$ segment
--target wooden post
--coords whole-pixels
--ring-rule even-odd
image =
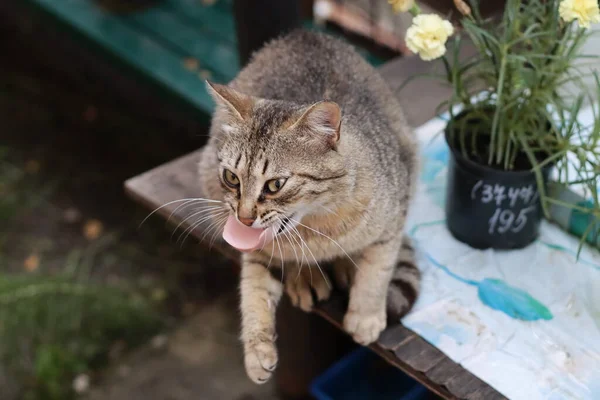
[[[315,378],[352,349],[357,347],[349,336],[313,312],[308,314],[291,305],[289,300],[285,294],[278,308],[277,315],[276,330],[278,334],[277,346],[279,354],[279,362],[275,373],[276,385],[279,397],[286,400],[303,400],[312,398],[309,394],[310,384]]]
[[[259,49],[267,42],[300,26],[301,21],[300,14],[300,8],[297,0],[234,0],[234,14],[236,25],[238,48],[241,64],[245,66],[253,52]]]

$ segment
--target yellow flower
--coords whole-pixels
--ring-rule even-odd
[[[406,41],[408,48],[415,53],[418,53],[423,60],[428,61],[438,58],[444,55],[446,51],[445,44],[449,36],[452,36],[454,30],[452,24],[448,21],[435,14],[423,14],[416,16],[413,20],[413,25],[407,30]]]
[[[393,11],[397,13],[402,12],[406,12],[410,10],[413,6],[415,2],[415,0],[388,0],[388,3],[392,5]]]
[[[600,11],[598,3],[598,0],[564,0],[560,2],[559,11],[561,18],[567,22],[570,22],[576,19],[581,27],[589,28],[591,23],[595,23],[600,22]]]

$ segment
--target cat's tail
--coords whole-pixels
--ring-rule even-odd
[[[403,243],[398,258],[397,264],[388,289],[387,298],[387,310],[388,320],[397,323],[401,317],[408,313],[414,304],[419,294],[421,277],[420,272],[416,264],[415,251],[412,242],[408,236],[404,234]]]

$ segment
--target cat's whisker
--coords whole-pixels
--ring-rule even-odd
[[[310,248],[302,237],[300,233],[296,227],[292,226],[293,228],[296,232],[298,236],[302,241],[311,255],[324,279],[328,287],[330,287],[330,285],[323,271]],[[312,284],[312,270],[310,269],[310,265],[307,267],[309,268],[309,272],[311,275],[311,286]],[[297,222],[295,220],[291,219],[289,219],[295,222]]]
[[[308,226],[303,224],[297,220],[291,219],[294,222],[303,227],[328,239],[333,243],[339,248],[342,250],[342,251],[346,256],[359,271],[361,269],[360,268],[349,255],[343,247],[336,241],[330,237]]]
[[[271,257],[270,258],[267,266],[267,270],[269,270],[273,257],[274,251],[274,247],[275,241],[271,241],[272,243]],[[274,234],[275,232],[274,227],[271,227],[271,228]]]
[[[301,268],[305,261],[307,263],[306,264],[309,269],[310,275],[311,273],[311,284],[312,282],[312,272],[310,269],[310,263],[307,257],[306,253],[304,249],[308,249],[308,246],[304,241],[300,235],[299,231],[294,227],[292,226],[290,230],[290,232],[294,238],[299,244],[302,251],[302,259],[300,264]]]
[[[192,231],[206,221],[214,217],[220,216],[222,213],[227,212],[226,210],[218,211],[215,215],[215,210],[210,210],[201,212],[208,214],[199,217],[192,223],[190,223],[188,227],[178,236],[177,244],[181,239],[187,233]],[[173,234],[177,231],[174,230]]]
[[[206,229],[204,235],[200,238],[199,242],[202,242],[210,232],[212,232],[213,228],[217,226],[221,222],[224,217],[225,219],[225,215],[220,214],[216,216],[213,216],[213,220],[210,224]],[[206,221],[199,221],[199,222],[193,225],[191,225],[185,236],[182,241],[181,246],[183,246],[188,237],[194,232],[196,228]]]
[[[192,218],[193,218],[199,215],[209,213],[214,210],[223,209],[223,207],[221,206],[207,206],[196,210],[191,214],[184,219],[176,226],[171,235],[171,240],[173,236],[184,223]]]
[[[221,217],[225,214],[229,214],[227,210],[223,210],[216,213],[210,214],[202,217],[197,220],[188,227],[178,238],[177,242],[181,241],[181,248],[189,236],[193,231],[203,223],[211,218],[215,219]],[[207,231],[215,222],[215,220],[208,226]],[[204,235],[201,240],[201,242],[204,238]],[[181,240],[182,238],[183,236],[183,240]]]
[[[295,279],[297,280],[299,277],[301,273],[302,267],[302,262],[301,262],[299,266],[297,275]],[[309,268],[309,272],[311,275],[311,285],[312,283],[312,274],[310,271],[310,267],[308,264],[308,260],[307,262],[307,267]],[[304,256],[304,247],[302,244],[301,247],[303,254],[303,258]],[[302,261],[304,261],[304,257],[303,259]]]
[[[308,265],[308,261],[305,254],[304,247],[300,241],[298,241],[298,240],[294,234],[293,230],[291,230],[287,232],[289,232],[289,236],[291,237],[298,246],[302,252],[301,258],[299,264],[300,270],[303,266],[305,259]]]
[[[299,243],[300,248],[302,251],[302,261],[301,261],[299,266],[298,267],[298,272],[295,279],[297,281],[300,276],[301,271],[302,273],[302,263],[304,262],[305,256],[304,249],[304,245],[302,242],[298,242],[298,238],[297,240],[294,233],[297,233],[290,229],[290,233],[296,242],[297,243]],[[312,272],[311,274],[311,278],[310,282],[312,285]],[[305,264],[309,265],[309,263],[307,259]],[[310,271],[310,265],[309,267],[309,273]]]
[[[302,257],[299,263],[298,260],[297,254],[295,251],[298,268],[298,273],[295,279],[297,280],[299,278],[304,261],[306,260],[308,266],[308,262],[304,249],[304,244],[296,239],[296,233],[293,229],[289,229],[289,231],[287,227],[283,232],[290,236],[288,238],[289,241],[291,237],[294,241],[300,248],[302,252]],[[312,273],[309,266],[309,272],[311,275],[311,284],[312,282]],[[293,244],[292,247],[294,249]]]
[[[267,244],[266,241],[265,241],[262,246],[260,250],[261,253],[264,249],[266,244]]]
[[[198,201],[194,199],[186,201],[182,204],[178,205],[170,214],[166,222],[168,224],[174,215],[179,211],[183,212],[186,208],[190,206],[199,203],[203,203],[200,201]]]
[[[298,259],[298,255],[295,248],[294,244],[290,238],[288,231],[287,233],[287,228],[284,227],[284,229],[282,232],[287,239],[290,244],[295,255],[296,260],[296,264],[300,263],[299,262]],[[277,216],[276,217],[280,224],[284,224],[282,220],[282,219]]]
[[[182,199],[174,200],[166,203],[158,207],[150,213],[143,219],[138,228],[142,226],[150,217],[163,208],[175,203],[180,202],[186,202],[191,200],[204,201],[209,202],[222,203],[222,201],[209,199],[199,198],[184,198]]]
[[[211,249],[214,242],[218,233],[222,230],[227,220],[228,216],[228,215],[221,218],[217,228],[214,233],[209,245],[209,249]]]
[[[215,228],[218,233],[220,224],[222,223],[224,219],[228,218],[228,212],[224,215],[220,215],[216,217],[217,219],[211,223],[204,234],[201,239],[201,243],[205,239],[207,235],[211,233]]]
[[[296,277],[297,280],[299,275],[300,277],[300,273],[302,270],[303,265],[304,267],[304,261],[305,259],[308,266],[308,260],[306,260],[306,254],[304,252],[304,247],[301,242],[297,240],[295,235],[293,231],[288,231],[289,237],[293,239],[294,241],[298,246],[302,252],[302,257],[301,255],[299,263],[298,261],[298,257],[296,257],[296,262],[298,265],[298,274]]]
[[[175,213],[177,213],[180,209],[182,210],[189,205],[195,203],[195,200],[189,200],[177,206],[170,214],[166,222],[168,224]]]
[[[281,281],[283,284],[284,274],[284,261],[283,254],[279,240],[278,236],[275,232],[275,236],[274,237],[277,242],[277,244],[279,251],[280,255],[282,272],[281,277]]]

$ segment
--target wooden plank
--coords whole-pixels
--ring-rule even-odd
[[[415,338],[416,334],[401,324],[399,324],[392,326],[388,327],[380,336],[378,340],[378,344],[383,348],[387,350],[394,351],[399,347]]]
[[[461,371],[455,367],[459,366],[453,361],[447,357],[443,359],[429,370],[425,371],[425,375],[432,381],[440,385],[444,385]]]
[[[459,398],[463,399],[467,399],[471,397],[471,393],[476,392],[485,387],[489,387],[488,385],[465,369],[461,367],[461,371],[458,373],[447,382],[444,384],[451,393]]]
[[[441,351],[433,346],[416,334],[414,339],[400,344],[394,351],[395,356],[402,360],[412,368],[420,372],[424,372],[429,370],[439,363],[442,359],[447,358]]]
[[[164,0],[158,6],[161,10],[174,12],[179,19],[199,28],[212,32],[214,35],[218,35],[220,39],[230,44],[234,49],[237,44],[235,23],[232,12],[232,1],[217,0],[215,4],[209,5],[204,4],[199,0]]]
[[[95,6],[93,2],[80,0],[68,1],[42,0],[30,0],[45,11],[52,14],[67,25],[72,27],[103,47],[141,73],[150,77],[165,89],[170,91],[174,91],[185,100],[198,108],[208,112],[212,111],[214,106],[206,91],[204,81],[194,72],[188,71],[184,66],[183,61],[184,55],[174,54],[159,43],[147,37],[141,37],[137,31],[118,19]]]
[[[457,398],[443,386],[441,386],[430,380],[423,374],[411,368],[400,359],[397,358],[392,352],[385,350],[377,344],[373,344],[368,347],[381,357],[391,365],[399,369],[423,385],[436,395],[444,399],[453,400]]]
[[[220,32],[213,32],[202,29],[201,25],[193,26],[173,13],[158,7],[154,7],[144,11],[120,17],[121,21],[131,24],[139,30],[149,34],[152,38],[167,45],[178,53],[195,58],[199,61],[201,69],[208,69],[213,76],[213,80],[220,83],[226,83],[233,79],[239,71],[240,65],[236,50],[235,43],[230,43],[221,39]],[[201,7],[197,6],[200,10],[207,11]]]
[[[467,397],[468,400],[506,400],[507,398],[499,393],[495,389],[490,386],[486,385],[485,387],[482,387],[470,393]]]

